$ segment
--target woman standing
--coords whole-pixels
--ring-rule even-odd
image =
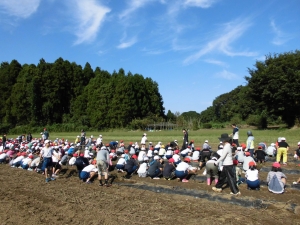
[[[230,142],[231,139],[228,134],[224,133],[226,134],[222,134],[219,140],[223,142],[223,146],[224,146],[222,154],[220,158],[216,161],[215,165],[218,165],[222,160],[223,164],[223,168],[220,175],[218,182],[212,189],[216,192],[222,192],[223,188],[223,186],[228,184],[231,190],[230,194],[235,195],[239,195],[241,194],[237,186],[236,181],[236,175],[234,172],[233,162],[231,146],[229,142]]]

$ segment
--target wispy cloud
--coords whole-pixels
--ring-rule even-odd
[[[73,5],[73,11],[74,15],[73,15],[76,21],[75,35],[77,36],[77,39],[74,44],[76,45],[81,44],[85,42],[89,42],[94,41],[96,37],[105,18],[105,15],[111,11],[109,8],[101,5],[96,0],[84,1],[80,0],[76,0],[68,3]]]
[[[282,31],[277,25],[276,25],[274,20],[271,20],[270,24],[273,32],[275,33],[275,37],[273,39],[272,43],[275,45],[281,45],[285,43],[286,42],[291,39],[291,36],[290,36]]]
[[[220,72],[215,74],[216,77],[222,78],[228,80],[238,79],[239,77],[237,75],[226,70],[224,70]]]
[[[216,65],[224,67],[228,67],[228,65],[224,62],[212,59],[207,59],[203,61],[205,61],[205,62]]]
[[[251,24],[248,19],[244,19],[244,20],[239,19],[234,21],[224,24],[222,28],[216,34],[217,38],[216,38],[204,45],[204,47],[197,52],[191,55],[184,60],[184,64],[189,64],[193,63],[199,59],[201,57],[205,55],[215,51],[220,52],[228,56],[254,56],[258,54],[254,52],[244,51],[236,51],[232,50],[231,44],[241,37],[246,30],[251,26]]]
[[[27,18],[31,15],[36,12],[40,3],[40,0],[1,0],[0,3],[0,11],[10,16],[12,16],[20,18]]]
[[[135,11],[140,8],[149,3],[150,2],[154,1],[152,0],[129,0],[128,6],[119,16],[120,20],[125,19]]]
[[[126,40],[121,40],[121,42],[117,47],[117,48],[122,49],[124,49],[130,47],[136,43],[137,42],[137,38],[135,37],[130,38],[132,39]]]
[[[183,4],[185,5],[183,6],[194,7],[208,8],[211,7],[216,1],[214,0],[185,0]]]

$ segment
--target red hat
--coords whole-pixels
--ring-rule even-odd
[[[132,142],[128,143],[131,145],[134,143]]]
[[[258,146],[258,149],[262,149],[262,146]]]
[[[179,150],[175,150],[174,153],[177,154],[179,153]]]
[[[236,165],[238,165],[238,160],[233,160],[233,164]]]
[[[242,148],[246,148],[246,144],[242,143],[241,146]]]
[[[186,148],[191,148],[191,146],[189,146]]]
[[[190,162],[190,158],[189,157],[185,157],[184,160],[186,162]]]
[[[172,158],[171,157],[168,161],[170,162],[168,163],[174,163],[176,161]]]
[[[132,158],[135,159],[138,157],[136,155],[132,155]]]
[[[109,155],[110,158],[113,158],[113,155]]]
[[[247,156],[250,156],[250,152],[246,151],[248,152],[245,152],[246,157]]]
[[[232,146],[236,146],[236,144],[234,143],[232,143]]]
[[[96,146],[92,146],[94,147],[91,149],[96,150]]]
[[[194,150],[200,151],[201,149],[202,148],[198,147]]]
[[[109,147],[109,144],[104,145],[107,147]]]
[[[31,159],[33,159],[33,155],[31,155],[27,156]]]
[[[281,163],[275,162],[271,165],[276,168],[280,168],[281,167],[280,164]]]
[[[250,163],[249,161],[249,166],[255,166],[255,162],[251,161]]]
[[[75,153],[74,152],[73,157],[78,157],[78,155],[79,154]]]
[[[83,157],[85,155],[82,153],[78,156]]]

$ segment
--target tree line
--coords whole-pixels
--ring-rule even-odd
[[[42,58],[37,65],[31,64],[27,64],[21,65],[16,59],[9,62],[2,62],[0,66],[0,88],[2,97],[0,111],[0,128],[1,132],[6,132],[10,129],[22,126],[27,128],[34,127],[39,127],[47,125],[71,124],[75,131],[80,127],[100,130],[108,128],[114,128],[127,127],[134,121],[135,126],[141,125],[137,121],[147,118],[154,118],[160,120],[165,118],[162,97],[159,92],[158,84],[150,78],[145,78],[139,74],[125,73],[123,69],[113,72],[112,74],[97,67],[94,71],[88,62],[84,67],[73,62],[59,58],[53,63],[48,63]]]
[[[225,93],[215,98],[212,105],[200,113],[199,118],[203,123],[210,122],[218,122],[231,121],[236,124],[243,120],[248,124],[257,126],[261,128],[266,128],[268,124],[277,123],[284,123],[290,127],[300,124],[300,50],[294,50],[296,51],[279,54],[271,54],[267,55],[265,61],[257,61],[253,68],[248,68],[249,76],[244,77],[248,85],[237,87],[228,93]]]

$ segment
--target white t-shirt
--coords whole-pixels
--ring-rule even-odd
[[[243,170],[246,171],[249,169],[249,162],[254,162],[256,166],[255,160],[250,156],[246,156],[244,159],[243,166]]]
[[[69,165],[74,165],[75,161],[76,161],[76,157],[72,157],[69,161]]]
[[[24,158],[24,156],[19,156],[13,160],[13,163],[16,163],[22,161]]]
[[[100,138],[97,138],[96,145],[100,145],[102,142],[102,138],[98,137]]]
[[[191,166],[185,162],[181,162],[177,165],[176,170],[179,171],[184,171],[188,170]]]
[[[246,179],[250,181],[254,181],[258,180],[258,171],[257,169],[253,170],[248,169],[246,172],[245,177],[248,178]]]
[[[85,167],[84,168],[82,171],[87,172],[89,173],[93,171],[96,172],[97,171],[97,167],[96,169],[95,165],[91,164]]]
[[[141,144],[146,144],[147,138],[147,136],[143,136],[141,140]]]
[[[269,155],[273,155],[276,149],[275,147],[271,146],[269,146],[266,150],[266,154]]]
[[[24,158],[22,161],[22,165],[23,164],[25,165],[30,164],[31,160],[31,159],[27,157],[28,158]]]
[[[177,162],[180,160],[180,156],[178,154],[174,154],[172,157],[176,163]]]
[[[217,154],[221,156],[223,152],[223,149],[221,149],[217,151]]]
[[[59,152],[53,151],[52,158],[52,162],[58,162],[61,158],[61,153],[58,151]]]
[[[38,166],[38,165],[40,162],[40,157],[35,158],[31,163],[31,166],[34,167],[34,166]]]
[[[153,150],[148,150],[147,155],[148,157],[152,157],[153,155]]]
[[[49,148],[45,147],[44,147],[41,152],[42,156],[45,158],[51,158],[52,156],[53,149],[50,147]]]
[[[84,158],[89,158],[87,159],[91,158],[90,153],[89,155],[90,151],[89,150],[85,150],[84,153]]]
[[[4,158],[8,157],[10,156],[4,153],[3,152],[0,156],[0,159],[6,159]]]
[[[163,148],[160,148],[159,151],[158,155],[164,155],[166,152],[167,151]]]
[[[137,172],[138,173],[143,173],[147,172],[147,162],[146,164],[145,162],[141,164]]]
[[[146,152],[144,151],[140,151],[138,157],[138,161],[143,161],[144,159],[145,156],[146,158]]]
[[[167,150],[166,153],[166,155],[173,155],[173,150]]]
[[[182,152],[181,150],[181,154],[187,154],[192,151],[188,148],[186,150],[185,148]]]
[[[192,156],[192,160],[199,160],[200,152],[201,151],[194,151]]]
[[[124,158],[120,158],[117,163],[119,165],[125,165],[125,161],[126,162]]]

